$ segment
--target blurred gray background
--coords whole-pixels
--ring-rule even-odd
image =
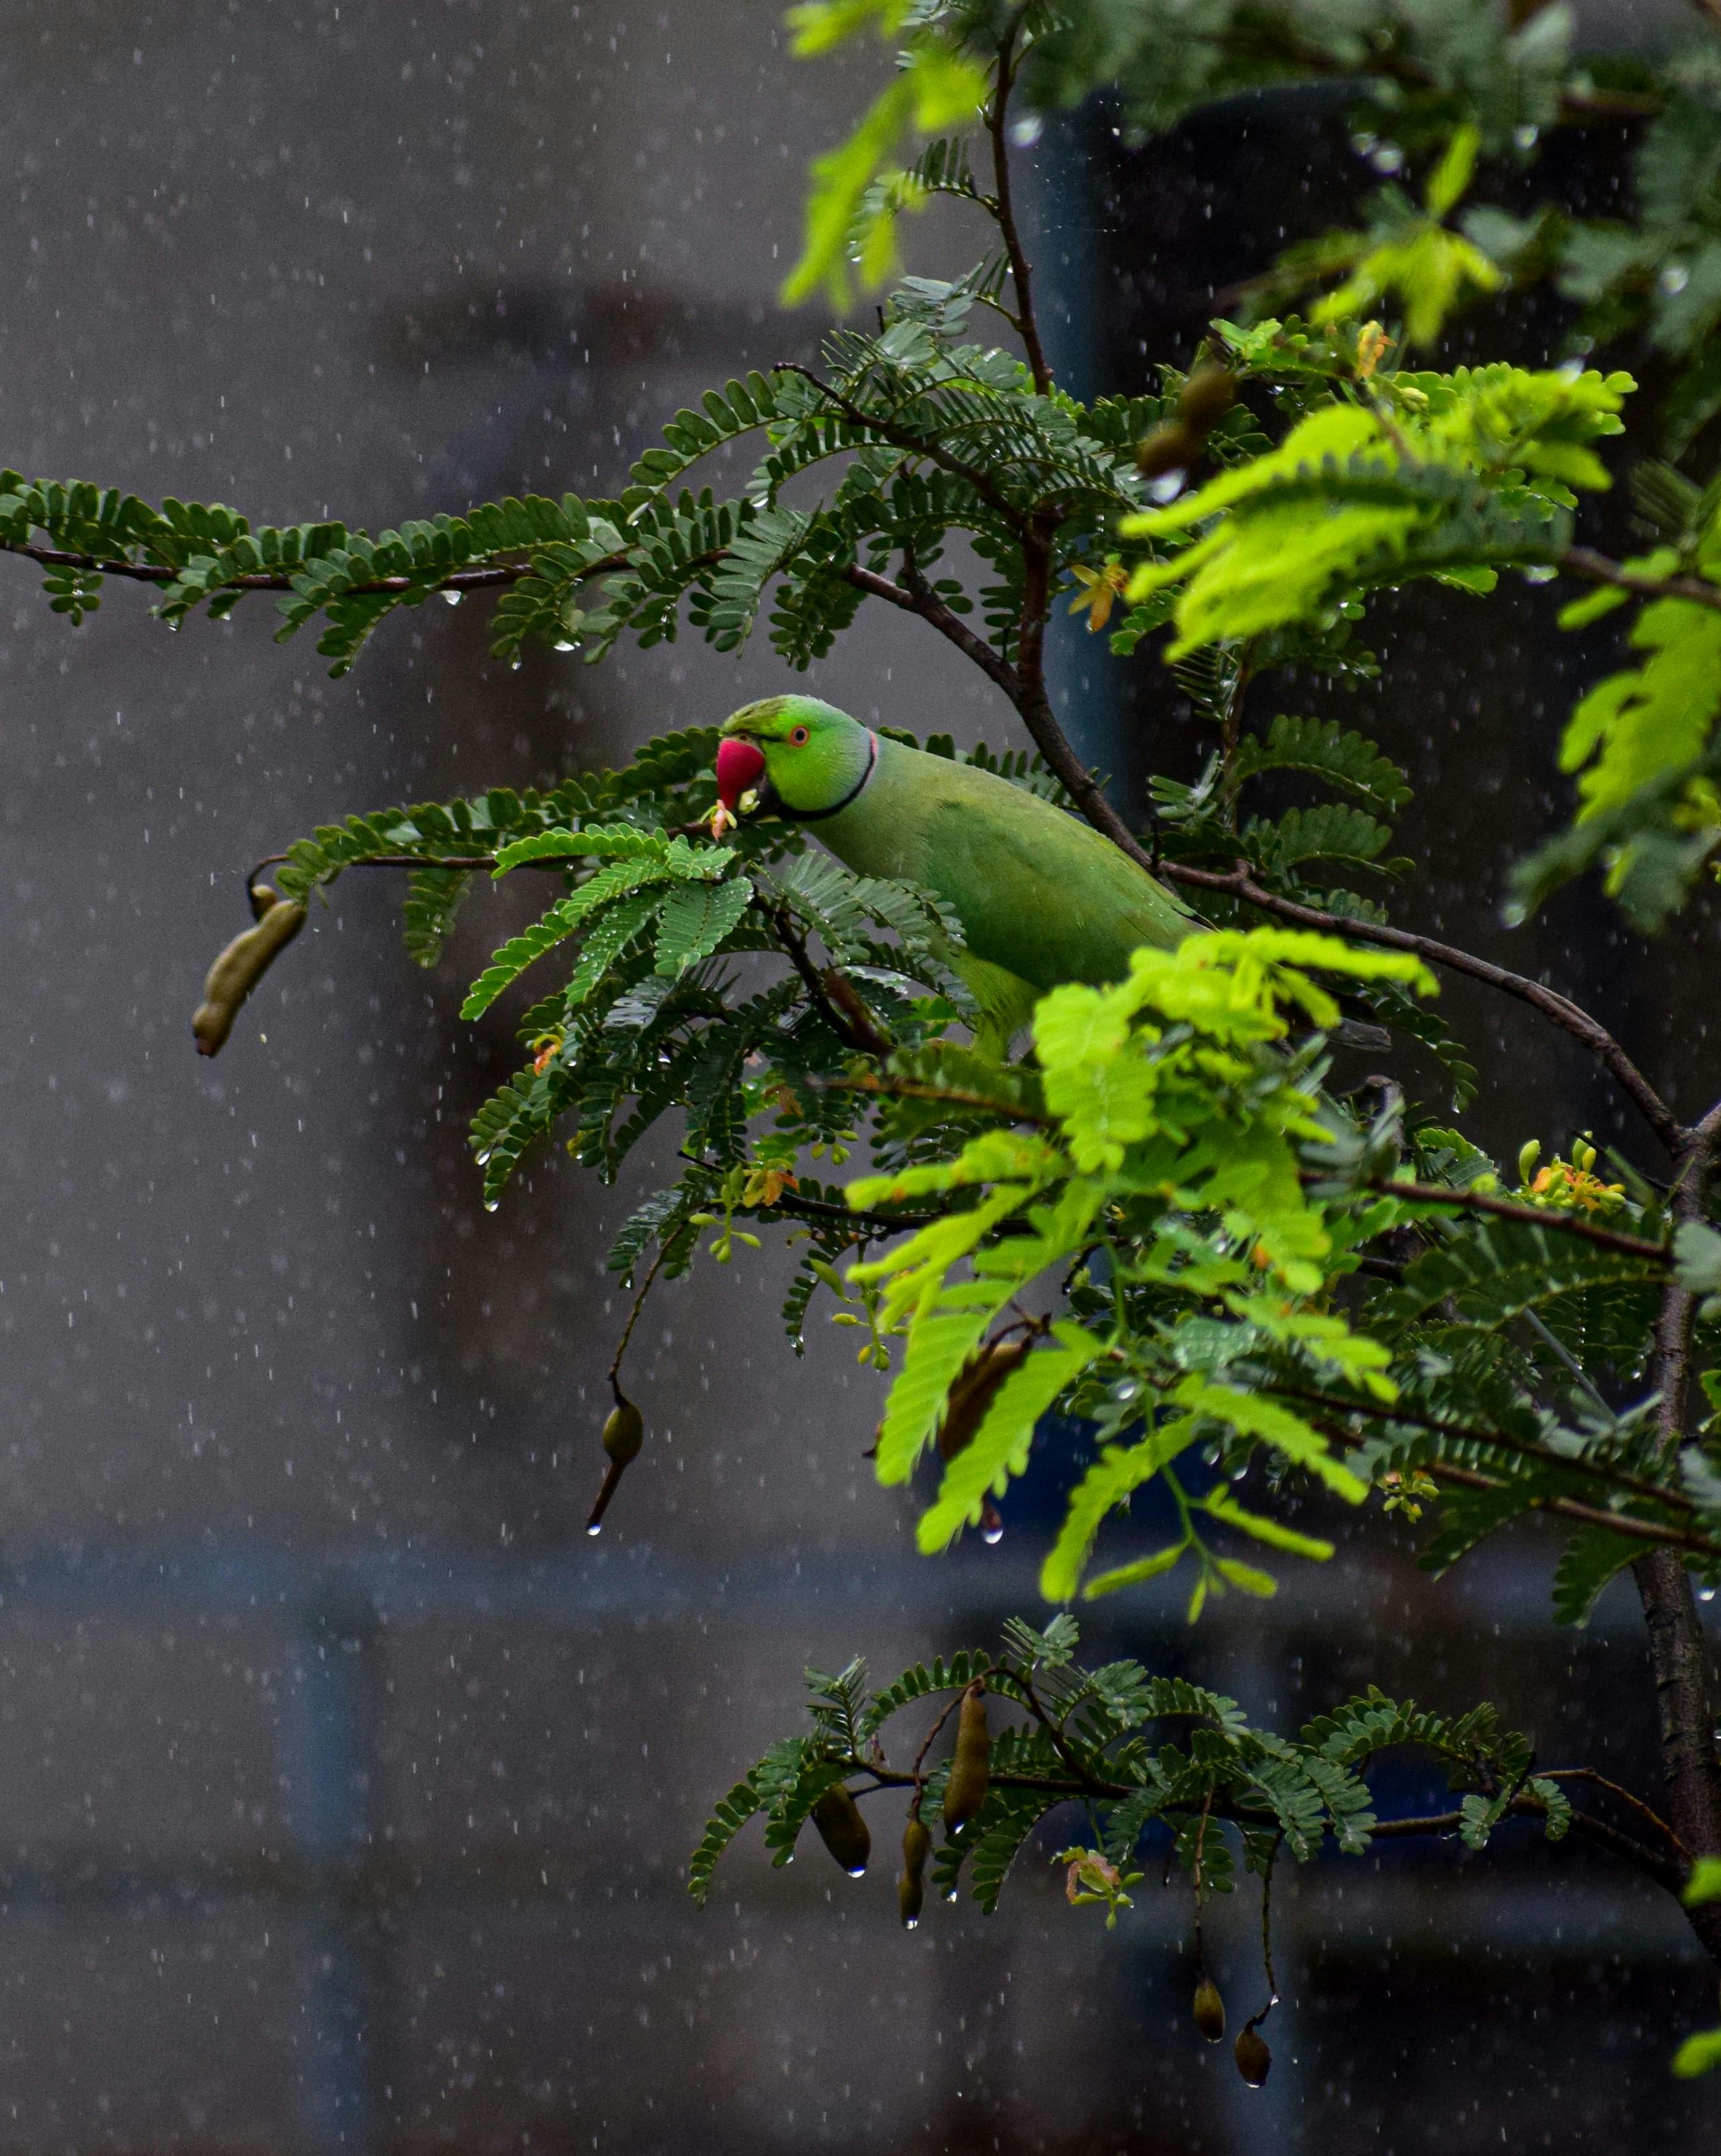
[[[1688,2150],[1713,2147],[1718,2099],[1666,2075],[1676,2037],[1712,2014],[1713,1986],[1672,1905],[1598,1864],[1511,1838],[1480,1861],[1437,1849],[1320,1865],[1282,1887],[1274,2077],[1253,2095],[1188,2026],[1187,1901],[1153,1879],[1109,1936],[1032,1851],[997,1918],[946,1907],[905,1937],[887,1881],[899,1820],[877,1810],[876,1872],[854,1886],[814,1846],[777,1873],[748,1836],[696,1916],[681,1873],[707,1806],[794,1715],[800,1669],[864,1651],[881,1675],[1036,1609],[1032,1502],[999,1548],[929,1566],[863,1460],[881,1388],[822,1327],[795,1364],[780,1332],[781,1257],[750,1258],[655,1298],[632,1367],[653,1435],[600,1543],[586,1539],[604,1365],[624,1308],[602,1266],[609,1235],[650,1175],[606,1192],[552,1152],[488,1215],[464,1145],[466,1119],[511,1061],[511,1017],[463,1028],[460,987],[515,916],[480,896],[433,977],[402,954],[391,878],[343,880],[211,1065],[193,1055],[188,1020],[210,955],[242,923],[249,863],[347,812],[621,761],[651,732],[712,720],[783,678],[768,651],[726,660],[696,644],[497,669],[477,603],[394,620],[339,684],[305,639],[279,648],[265,603],[171,640],[122,584],[76,633],[51,617],[18,562],[0,567],[5,1191],[0,1246],[0,2150],[835,2152]],[[876,56],[801,66],[758,0],[11,0],[0,12],[0,96],[11,184],[0,222],[0,461],[290,519],[330,511],[369,526],[511,491],[608,489],[674,408],[732,372],[811,349],[819,323],[776,311],[809,156],[839,136],[877,78]],[[1452,1708],[1489,1695],[1558,1762],[1651,1775],[1635,1604],[1619,1589],[1581,1636],[1548,1627],[1545,1551],[1528,1540],[1431,1588],[1388,1531],[1261,1610],[1228,1605],[1190,1639],[1169,1596],[1103,1612],[1090,1635],[1293,1721],[1370,1677]],[[1185,357],[1213,284],[1260,266],[1277,243],[1262,213],[1316,150],[1307,113],[1248,106],[1133,157],[1099,116],[1049,137],[1034,200],[1048,313],[1076,386],[1147,387],[1144,356]],[[1385,626],[1403,675],[1348,713],[1415,767],[1447,931],[1491,946],[1517,788],[1544,789],[1573,658],[1532,594],[1461,685],[1442,662],[1462,603],[1418,597]],[[1606,1006],[1671,1083],[1702,1084],[1703,1014],[1656,1012],[1667,972],[1580,894],[1512,948]],[[938,640],[871,608],[813,685],[863,716],[1010,738],[1001,706]],[[1501,1144],[1606,1117],[1560,1043],[1450,997],[1504,1073],[1481,1114]],[[1191,765],[1203,746],[1155,677],[1115,691],[1069,637],[1060,663],[1084,742],[1113,769]],[[1236,2017],[1259,2004],[1251,1898],[1209,1930]],[[963,234],[927,221],[917,260],[965,263]],[[1442,786],[1475,762],[1489,739],[1488,796]]]

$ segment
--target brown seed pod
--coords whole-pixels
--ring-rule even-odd
[[[1225,2035],[1225,2018],[1223,2000],[1218,1987],[1203,1973],[1195,1989],[1193,2003],[1193,2017],[1199,2032],[1209,2042],[1220,2042]]]
[[[1195,367],[1180,393],[1178,408],[1180,422],[1192,432],[1203,436],[1212,430],[1236,400],[1236,378],[1227,368],[1209,363]]]
[[[964,1450],[974,1438],[1004,1382],[1025,1359],[1032,1342],[1020,1337],[987,1343],[963,1365],[950,1389],[944,1414],[938,1430],[937,1445],[940,1458],[948,1461]]]
[[[263,977],[271,963],[301,929],[307,916],[303,905],[277,900],[266,886],[254,886],[250,896],[254,911],[265,897],[269,900],[254,927],[229,942],[214,961],[205,980],[203,1000],[193,1017],[193,1029],[199,1052],[208,1057],[217,1054],[229,1036],[241,1005]]]
[[[989,1783],[989,1745],[984,1682],[977,1679],[964,1692],[960,1707],[953,1758],[944,1793],[943,1815],[947,1829],[956,1829],[979,1813],[985,1799]]]
[[[924,1902],[924,1873],[932,1848],[932,1833],[917,1815],[910,1815],[902,1837],[903,1869],[898,1881],[899,1912],[904,1929],[914,1929],[919,1920]]]
[[[1240,2074],[1249,2087],[1257,2088],[1264,2084],[1271,2070],[1271,2058],[1270,2049],[1251,2019],[1238,2035],[1234,2046],[1234,2055]]]
[[[849,1789],[839,1784],[824,1794],[812,1806],[809,1816],[822,1840],[838,1865],[853,1878],[865,1873],[871,1852],[871,1835],[866,1823]]]
[[[644,1444],[645,1430],[641,1411],[630,1401],[619,1398],[604,1424],[601,1442],[610,1463],[587,1521],[587,1532],[593,1537],[600,1532],[604,1517],[628,1466],[637,1457]]]
[[[1202,453],[1203,439],[1179,422],[1156,427],[1136,444],[1133,456],[1142,475],[1150,479],[1160,477],[1174,470],[1184,470],[1194,463]]]

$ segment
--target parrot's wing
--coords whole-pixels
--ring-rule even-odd
[[[1040,990],[1020,977],[982,958],[965,947],[952,947],[948,953],[949,963],[974,997],[980,1012],[974,1043],[976,1051],[999,1063],[1008,1060],[1013,1040],[1028,1026]]]

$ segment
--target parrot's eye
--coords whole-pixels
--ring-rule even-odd
[[[809,738],[809,730],[804,725],[798,725],[789,733],[788,739],[790,745],[798,747],[804,745]]]

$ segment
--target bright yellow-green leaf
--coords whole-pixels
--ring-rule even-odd
[[[1695,2034],[1685,2040],[1674,2056],[1672,2070],[1680,2078],[1693,2078],[1708,2072],[1721,2062],[1721,2027]]]
[[[1223,1580],[1239,1591],[1259,1599],[1270,1599],[1277,1594],[1277,1582],[1271,1575],[1260,1569],[1228,1558],[1216,1557],[1211,1560]]]
[[[855,226],[867,192],[876,179],[899,163],[903,139],[912,132],[927,136],[976,120],[991,87],[986,70],[930,32],[917,37],[900,56],[898,73],[871,104],[846,141],[814,160],[811,170],[802,254],[781,287],[783,305],[797,305],[822,288],[834,309],[844,310],[850,298],[850,250],[857,237],[862,266],[872,283],[884,280],[896,268],[894,221],[907,199],[891,189],[873,213],[872,228],[856,234]],[[886,36],[893,34],[906,12],[896,4],[867,5],[867,0],[840,0],[830,8],[796,10],[797,51],[811,53],[826,49],[872,20]]]
[[[1682,1900],[1687,1907],[1699,1906],[1721,1898],[1721,1857],[1703,1855],[1698,1858],[1682,1895]]]
[[[1607,676],[1583,698],[1572,714],[1560,747],[1561,769],[1580,772],[1580,820],[1600,814],[1629,799],[1642,786],[1690,761],[1702,752],[1721,709],[1721,613],[1684,600],[1661,600],[1644,608],[1632,630],[1631,644],[1651,654],[1639,670]]]
[[[909,0],[804,0],[789,10],[784,20],[791,33],[791,52],[798,58],[820,56],[870,27],[876,28],[881,37],[891,38],[898,32],[908,12]]]
[[[1480,131],[1473,124],[1465,124],[1456,130],[1427,184],[1424,203],[1431,217],[1444,220],[1467,191],[1473,173],[1481,141]]]
[[[1004,1383],[970,1442],[948,1464],[937,1498],[917,1523],[917,1543],[922,1553],[933,1554],[947,1548],[964,1527],[978,1524],[989,1492],[1001,1495],[1009,1476],[1024,1471],[1036,1424],[1058,1397],[1100,1350],[1101,1342],[1074,1325],[1062,1322],[1056,1327],[1056,1344],[1032,1353]],[[883,1480],[883,1444],[879,1466]]]
[[[1205,1508],[1211,1517],[1270,1547],[1318,1563],[1331,1559],[1334,1553],[1334,1544],[1324,1539],[1302,1534],[1275,1520],[1246,1510],[1221,1491],[1211,1493],[1205,1502]]]
[[[1193,1440],[1197,1425],[1194,1416],[1184,1415],[1168,1421],[1132,1447],[1108,1446],[1087,1473],[1071,1497],[1068,1512],[1040,1570],[1040,1592],[1049,1601],[1066,1602],[1074,1598],[1094,1538],[1105,1517],[1134,1490],[1149,1481]]]
[[[1095,1575],[1081,1589],[1084,1599],[1094,1599],[1158,1577],[1173,1569],[1190,1545],[1186,1542],[1172,1544],[1150,1555]]]

